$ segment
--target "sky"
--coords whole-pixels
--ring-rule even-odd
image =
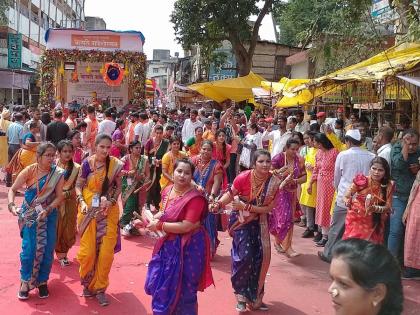
[[[141,31],[145,37],[145,41],[144,50],[149,60],[152,56],[153,49],[170,49],[172,57],[176,51],[182,55],[182,47],[176,43],[172,24],[170,21],[170,15],[172,11],[175,0],[85,0],[85,15],[100,17],[104,19],[107,25],[107,29],[116,30],[132,30]]]
[[[149,60],[153,55],[153,49],[169,49],[173,57],[175,52],[179,52],[181,57],[183,56],[182,46],[176,43],[173,26],[170,20],[170,15],[173,9],[175,0],[85,0],[85,15],[100,17],[104,19],[107,25],[107,29],[114,30],[132,30],[141,31],[145,37],[145,41],[144,50]],[[270,23],[272,17],[266,16],[260,29],[260,35],[263,39],[274,40],[274,30]]]

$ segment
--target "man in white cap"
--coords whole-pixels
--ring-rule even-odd
[[[347,208],[343,200],[344,195],[349,188],[355,176],[361,173],[368,176],[371,161],[375,158],[374,154],[366,150],[361,148],[362,140],[360,132],[357,128],[346,131],[345,142],[348,149],[339,153],[336,160],[334,178],[334,185],[337,192],[336,202],[328,235],[328,241],[324,248],[324,252],[317,252],[320,259],[328,262],[331,261],[332,250],[335,244],[341,239],[344,232],[346,213],[347,215]]]

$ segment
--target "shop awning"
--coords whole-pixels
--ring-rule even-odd
[[[401,79],[409,83],[417,86],[420,87],[420,77],[414,77],[398,75],[397,77],[400,79]]]
[[[396,75],[401,72],[408,70],[420,63],[420,42],[415,43],[404,43],[393,47],[383,52],[357,64],[344,68],[322,77],[312,80],[312,83],[321,83],[327,81],[346,81],[350,80],[365,81],[372,81],[384,79],[386,77]]]
[[[230,79],[221,80],[209,82],[199,83],[188,86],[188,88],[196,91],[207,98],[211,99],[219,103],[225,100],[229,99],[238,102],[246,100],[253,98],[252,88],[259,87],[264,78],[252,72],[250,72],[247,76]]]

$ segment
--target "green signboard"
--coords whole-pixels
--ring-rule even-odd
[[[13,34],[9,33],[8,36],[8,68],[13,69],[20,69],[22,66],[22,38],[21,34]]]

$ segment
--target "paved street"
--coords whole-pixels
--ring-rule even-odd
[[[19,251],[20,241],[16,220],[7,211],[6,189],[2,183],[0,189],[0,238],[2,242],[0,249],[0,309],[2,315],[37,314],[151,314],[151,298],[144,293],[143,286],[148,262],[150,258],[153,245],[153,239],[142,237],[123,240],[123,250],[116,255],[110,277],[110,286],[107,292],[112,303],[104,309],[98,306],[96,300],[78,297],[81,291],[78,274],[77,263],[74,259],[78,246],[73,248],[69,255],[73,265],[64,269],[56,262],[54,263],[49,284],[50,298],[41,301],[33,290],[29,301],[24,302],[18,301],[16,296],[19,282]],[[329,285],[328,266],[316,257],[316,250],[311,240],[300,239],[301,228],[295,227],[294,245],[298,251],[306,254],[290,261],[284,256],[273,253],[269,274],[267,278],[265,302],[270,306],[270,311],[264,314],[304,315],[303,314],[313,315],[317,314],[330,315],[333,311],[327,291]],[[222,243],[217,256],[212,264],[216,287],[211,287],[199,295],[199,313],[203,315],[229,314],[238,314],[235,310],[235,301],[230,284],[230,240],[227,234],[222,234],[220,238]],[[404,288],[406,299],[404,315],[420,315],[420,282],[404,281]]]

